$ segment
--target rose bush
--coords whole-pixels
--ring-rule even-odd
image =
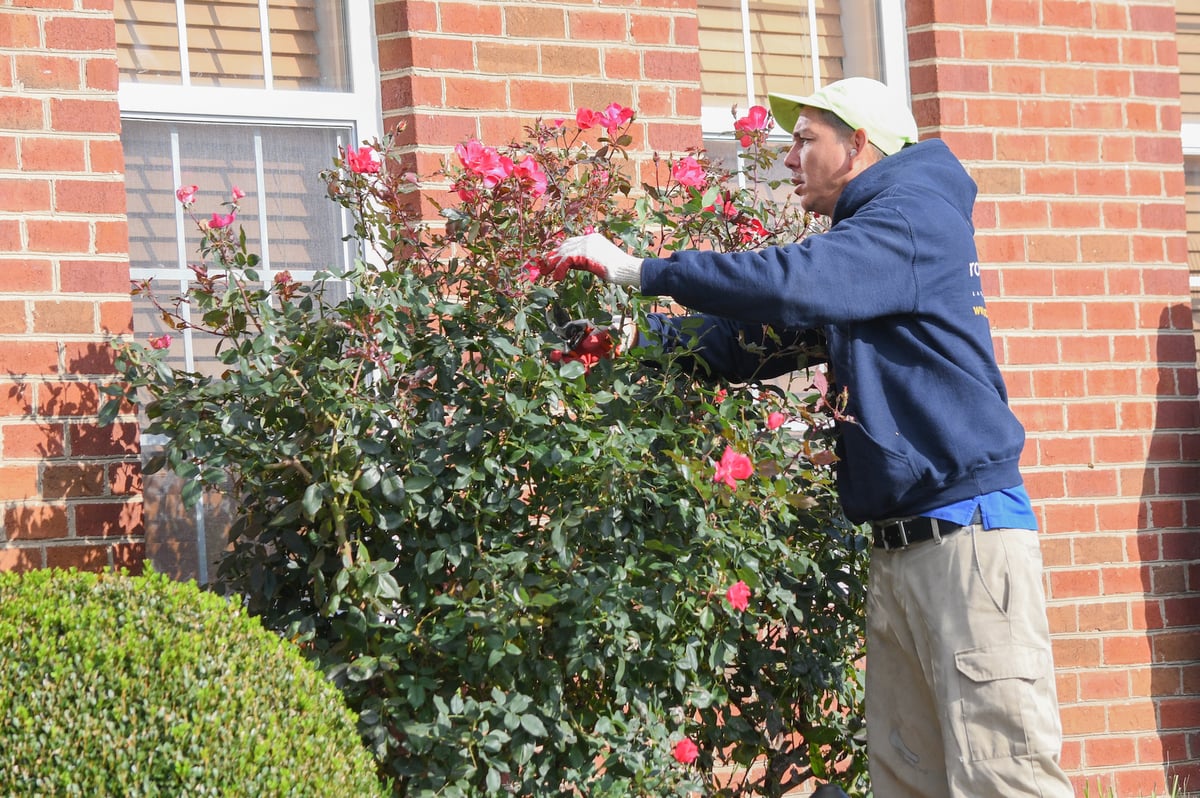
[[[342,151],[325,176],[331,197],[349,211],[365,257],[308,285],[286,279],[260,285],[257,257],[232,226],[198,222],[204,263],[195,265],[188,323],[170,300],[159,300],[176,327],[191,323],[220,339],[223,373],[211,377],[170,367],[155,342],[123,346],[106,421],[141,402],[152,433],[167,436],[165,450],[148,468],[171,468],[186,480],[192,501],[202,488],[230,490],[238,511],[219,573],[219,588],[241,594],[252,612],[303,647],[341,687],[384,771],[402,796],[554,796],[780,795],[814,775],[861,791],[865,784],[859,671],[865,546],[838,509],[830,468],[830,403],[817,393],[755,382],[730,386],[684,369],[689,352],[665,353],[651,344],[621,352],[608,332],[614,313],[635,321],[654,306],[584,275],[559,273],[547,255],[564,236],[599,230],[642,255],[695,246],[735,249],[800,238],[813,220],[772,199],[756,179],[776,156],[765,144],[770,122],[761,109],[737,122],[745,186],[698,152],[650,161],[657,177],[637,186],[627,173],[633,111],[617,105],[531,128],[526,139],[501,148],[465,141],[431,182],[443,224],[428,226],[412,210],[422,183],[398,167],[389,138]],[[348,285],[348,299],[328,302],[325,288],[336,280]],[[190,213],[198,189],[179,189]],[[236,195],[221,218],[237,216]]]

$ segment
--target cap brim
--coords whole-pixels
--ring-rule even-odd
[[[800,116],[801,108],[806,107],[812,107],[830,111],[828,104],[811,96],[801,97],[780,94],[768,93],[768,99],[771,112],[776,122],[787,135],[791,135]]]

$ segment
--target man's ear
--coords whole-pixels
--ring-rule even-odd
[[[851,153],[851,157],[867,151],[868,143],[868,136],[865,129],[859,128],[854,131],[851,140],[852,144]]]

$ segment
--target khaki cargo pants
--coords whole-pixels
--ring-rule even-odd
[[[875,798],[1073,798],[1074,791],[1058,763],[1062,737],[1042,584],[1042,561],[1036,531],[1007,529],[984,530],[976,524],[938,542],[930,541],[899,550],[872,550],[868,582],[866,702],[869,767]]]

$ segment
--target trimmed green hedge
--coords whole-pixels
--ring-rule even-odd
[[[295,648],[223,598],[153,572],[144,577],[45,570],[22,575],[0,573],[0,794],[71,796],[380,796],[386,793],[340,694]]]

